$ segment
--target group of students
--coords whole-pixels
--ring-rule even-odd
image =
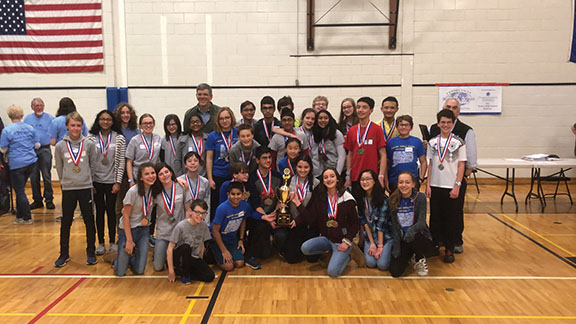
[[[376,124],[370,120],[375,102],[369,97],[342,100],[338,122],[327,109],[328,99],[322,96],[314,98],[313,107],[304,109],[299,120],[295,118],[293,101],[285,96],[277,102],[281,120],[275,119],[276,102],[268,95],[259,102],[263,119],[254,121],[255,105],[248,100],[241,105],[242,118],[238,123],[230,107],[218,107],[211,103],[211,88],[199,86],[197,90],[199,105],[186,112],[183,126],[176,114],[167,115],[164,120],[164,137],[154,133],[156,119],[148,113],[137,117],[132,106],[121,102],[113,112],[104,109],[98,113],[87,137],[83,130],[86,126],[81,116],[74,111],[66,115],[63,124],[68,132],[55,145],[55,160],[62,190],[62,220],[60,234],[60,254],[54,265],[62,268],[69,260],[69,237],[75,206],[79,203],[86,229],[88,265],[98,263],[96,255],[112,255],[116,275],[124,276],[129,268],[136,274],[143,274],[147,262],[148,244],[154,247],[153,262],[156,272],[168,268],[171,282],[178,274],[183,282],[194,280],[211,281],[215,276],[203,259],[207,255],[226,272],[245,265],[255,269],[262,268],[257,260],[269,258],[275,249],[289,263],[317,260],[327,252],[328,275],[338,277],[352,258],[358,264],[390,271],[393,276],[401,276],[412,259],[419,276],[428,274],[426,257],[437,254],[439,245],[445,246],[444,262],[452,262],[457,230],[453,219],[446,216],[455,212],[454,198],[459,196],[456,186],[463,176],[462,162],[466,160],[463,140],[450,133],[456,117],[450,110],[441,110],[437,115],[440,134],[427,142],[427,149],[420,139],[410,136],[414,121],[407,115],[395,117],[399,102],[392,96],[382,101],[383,120]],[[285,206],[278,201],[276,189],[283,184],[281,173],[289,174],[290,202]],[[275,224],[276,211],[287,206],[294,218],[289,227]],[[431,199],[431,229],[426,226],[426,195]],[[110,246],[107,253],[104,239],[105,214],[107,218]],[[427,174],[425,195],[417,190]],[[203,104],[209,109],[200,109],[204,93],[209,100]],[[95,219],[92,210],[92,195],[96,209]],[[100,245],[95,245],[96,231]]]

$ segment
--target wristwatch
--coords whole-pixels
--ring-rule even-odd
[[[460,181],[456,181],[455,183],[457,186],[461,186],[461,182]]]
[[[348,246],[352,246],[352,242],[348,239],[347,238],[343,238],[342,241],[342,243],[344,243],[348,245]]]

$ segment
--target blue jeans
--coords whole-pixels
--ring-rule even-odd
[[[118,241],[118,255],[115,264],[115,275],[120,276],[124,276],[129,266],[131,266],[134,274],[140,275],[144,273],[147,261],[149,232],[149,226],[140,226],[131,229],[132,237],[135,244],[132,255],[129,255],[125,250],[127,239],[125,233],[125,229],[120,229],[118,233],[119,240]]]
[[[157,271],[162,271],[164,268],[166,263],[167,255],[166,253],[168,245],[169,245],[169,241],[161,239],[156,239],[154,249],[153,256],[153,260],[154,270]]]
[[[31,219],[30,206],[28,199],[25,192],[25,186],[28,179],[31,173],[34,168],[34,164],[27,165],[28,166],[12,170],[10,170],[10,174],[11,184],[14,189],[16,196],[16,209],[17,211],[16,216],[18,219],[29,220]]]
[[[342,252],[338,250],[339,243],[333,243],[327,237],[319,236],[305,241],[302,245],[301,250],[304,255],[319,255],[332,250],[333,253],[330,259],[328,267],[328,275],[333,278],[340,276],[350,260],[350,256],[351,246],[346,251]]]
[[[52,154],[49,145],[46,147],[42,147],[36,151],[38,159],[32,172],[30,176],[30,180],[32,189],[33,197],[34,202],[42,202],[42,195],[40,183],[40,174],[42,174],[43,181],[44,185],[44,199],[46,203],[53,202],[53,193],[51,177],[52,161]]]
[[[384,242],[383,250],[381,256],[377,259],[373,256],[369,255],[368,252],[370,246],[370,242],[367,238],[364,245],[364,253],[366,261],[366,266],[370,268],[378,267],[378,269],[383,270],[388,270],[390,263],[392,244],[393,246],[393,240],[389,240]],[[366,237],[366,232],[364,236]]]

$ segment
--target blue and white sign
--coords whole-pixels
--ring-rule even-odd
[[[439,91],[439,109],[442,109],[445,101],[451,98],[457,99],[460,102],[461,108],[460,114],[501,114],[502,110],[502,86],[498,85],[465,85],[461,86],[453,85],[445,86],[441,85],[438,87]]]

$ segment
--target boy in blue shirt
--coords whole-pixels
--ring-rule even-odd
[[[402,171],[410,171],[416,179],[418,176],[419,180],[415,185],[417,191],[427,172],[426,151],[422,142],[419,138],[409,135],[413,128],[413,120],[411,116],[407,115],[401,115],[396,120],[396,125],[399,135],[388,140],[386,147],[388,162],[388,181],[384,182],[389,184],[387,189],[390,192],[392,192],[397,188],[398,176]],[[420,171],[418,168],[418,162],[420,162]]]
[[[274,221],[274,217],[270,215],[263,215],[257,212],[254,212],[249,203],[243,200],[243,188],[241,183],[237,182],[231,182],[228,188],[228,199],[217,208],[214,219],[210,226],[213,240],[210,244],[210,248],[214,256],[219,267],[225,271],[231,271],[235,268],[244,267],[244,237],[247,217],[265,220],[270,222]]]

